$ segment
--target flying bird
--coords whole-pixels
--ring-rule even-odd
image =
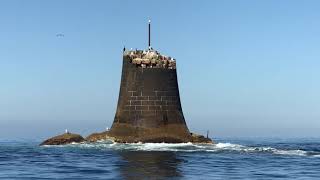
[[[56,34],[56,37],[64,37],[64,34],[63,34],[59,33],[61,34]]]

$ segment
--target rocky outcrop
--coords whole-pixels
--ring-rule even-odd
[[[106,140],[110,140],[114,141],[114,138],[109,136],[108,133],[108,131],[104,131],[104,132],[97,133],[93,133],[91,134],[87,137],[86,138],[85,140],[89,142],[94,142]]]
[[[180,143],[187,142],[198,143],[211,144],[214,142],[209,138],[207,138],[202,135],[199,135],[194,133],[190,133],[190,135],[188,139],[180,139],[174,136],[171,136],[167,134],[162,136],[158,136],[158,134],[155,136],[150,135],[146,136],[143,138],[138,138],[131,136],[117,138],[110,136],[110,132],[109,131],[105,131],[103,132],[97,133],[93,133],[84,139],[81,135],[69,133],[67,133],[53,137],[44,141],[39,145],[61,145],[73,143],[90,142],[95,142],[100,141],[109,140],[120,143],[136,143],[140,142],[145,143],[164,143],[162,142],[171,143]]]
[[[163,136],[159,136],[159,133],[156,133],[156,137],[150,134],[144,136],[144,138],[138,138],[133,136],[117,137],[117,138],[110,136],[110,131],[105,131],[98,133],[94,133],[88,136],[85,140],[88,142],[96,142],[98,141],[109,140],[120,143],[136,143],[140,142],[147,143],[164,143],[162,142],[171,143],[181,143],[185,142],[200,143],[211,144],[214,142],[209,138],[207,138],[202,135],[199,135],[194,133],[190,133],[190,136],[186,137],[183,139],[179,138],[175,136],[171,136],[168,134],[163,134]]]
[[[40,144],[40,146],[45,145],[60,145],[69,144],[74,142],[77,143],[84,142],[85,140],[81,135],[69,133],[64,133],[66,134],[59,135],[48,139],[44,141]]]
[[[193,133],[191,133],[192,140],[190,141],[193,143],[202,143],[209,144],[213,144],[213,141],[209,138],[202,136],[204,135],[200,135]]]
[[[136,126],[136,127],[129,124],[121,123],[114,123],[112,128],[111,129],[108,133],[109,136],[114,137],[115,142],[124,143],[136,143],[140,142],[145,143],[163,143],[161,142],[170,143],[183,143],[190,142],[191,140],[191,136],[187,129],[188,128],[184,125],[176,124],[172,124],[155,127],[142,127]]]

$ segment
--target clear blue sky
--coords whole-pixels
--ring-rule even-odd
[[[183,109],[186,120],[190,129],[203,134],[208,128],[214,137],[253,137],[257,136],[280,137],[319,136],[320,128],[320,45],[320,1],[269,0],[261,1],[252,0],[216,1],[125,1],[121,0],[107,1],[72,0],[68,1],[46,1],[2,0],[0,4],[0,139],[25,138],[41,139],[64,132],[64,128],[85,135],[94,131],[101,131],[112,125],[119,91],[123,46],[141,49],[147,48],[147,19],[152,18],[152,44],[154,48],[177,59],[178,76]],[[65,37],[56,37],[61,32]]]

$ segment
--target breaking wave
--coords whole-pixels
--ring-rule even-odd
[[[271,147],[259,146],[247,146],[238,144],[228,143],[206,144],[194,144],[190,142],[188,143],[176,143],[178,144],[163,143],[117,143],[109,141],[101,141],[94,143],[74,143],[67,145],[59,145],[53,147],[72,147],[88,149],[110,150],[125,151],[160,151],[183,152],[210,152],[214,153],[229,152],[248,153],[246,154],[253,153],[267,153],[276,155],[297,156],[308,156],[320,158],[320,152],[316,151],[309,151],[298,149],[283,149]]]

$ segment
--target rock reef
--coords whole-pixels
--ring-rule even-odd
[[[64,133],[64,134],[53,137],[46,140],[41,143],[40,146],[45,145],[63,145],[73,143],[80,143],[85,141],[85,140],[81,135],[77,134],[68,133]]]
[[[204,135],[200,135],[193,133],[191,133],[192,141],[190,142],[195,143],[199,143],[212,144],[213,142],[210,138],[206,137],[202,136]]]
[[[144,139],[138,139],[134,137],[117,138],[110,136],[109,131],[103,131],[105,132],[93,133],[91,134],[85,138],[78,134],[66,133],[56,136],[55,136],[44,141],[40,144],[40,146],[47,145],[64,145],[74,143],[80,143],[84,142],[91,143],[93,142],[109,140],[114,142],[123,143],[136,143],[140,142],[147,143],[160,143],[164,142],[175,143],[181,143],[185,142],[200,143],[212,144],[214,142],[209,138],[207,138],[201,135],[190,133],[190,137],[187,141],[183,141],[180,139],[175,138],[177,137],[172,137],[168,136],[159,138],[158,136],[154,138],[153,138],[149,136]]]
[[[115,139],[114,138],[109,136],[108,131],[104,131],[104,132],[97,133],[93,133],[91,134],[87,137],[84,139],[88,142],[94,142],[106,140],[110,140],[115,141]]]

